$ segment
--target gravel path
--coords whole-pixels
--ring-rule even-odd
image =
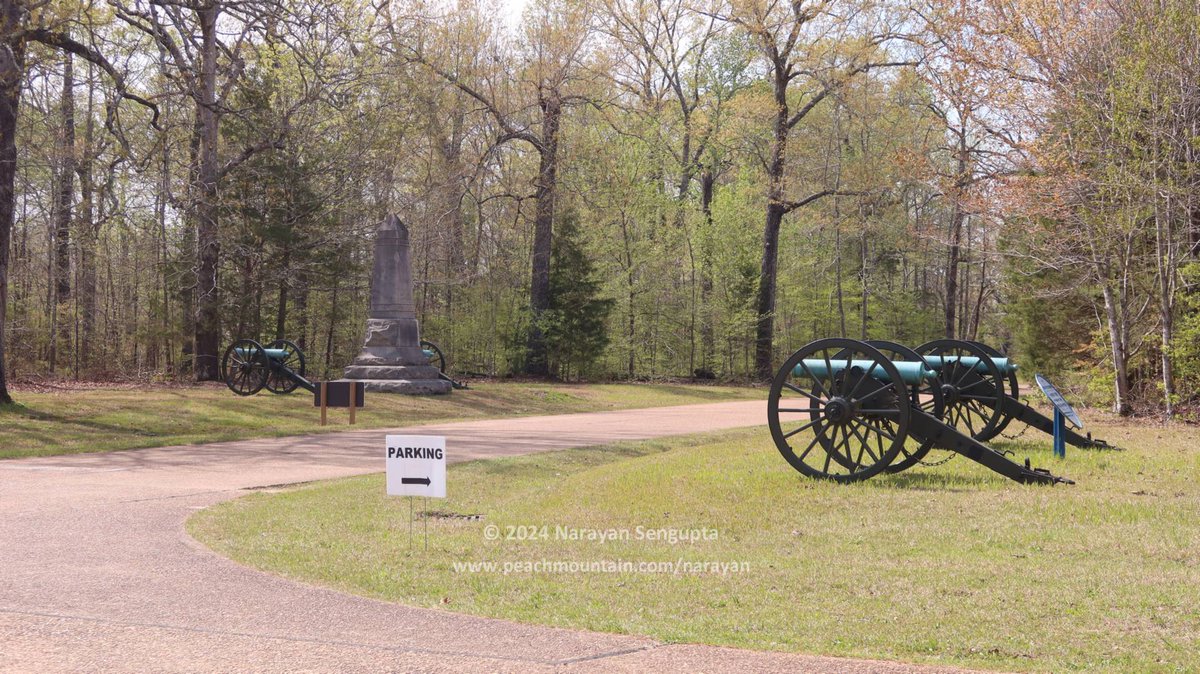
[[[248,489],[381,471],[384,429],[310,436],[0,462],[0,671],[195,672],[224,671],[285,672],[486,671],[645,671],[916,672],[955,671],[875,661],[849,660],[688,645],[667,645],[643,638],[533,626],[375,601],[294,582],[246,568],[209,551],[186,535],[183,524],[192,512],[241,495]],[[452,461],[493,457],[765,424],[765,403],[754,401],[432,425],[404,431],[447,435]]]

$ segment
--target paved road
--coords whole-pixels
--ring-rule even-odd
[[[195,511],[244,494],[246,489],[382,471],[381,429],[296,438],[251,441],[0,462],[0,671],[77,671],[128,672],[289,671],[695,671],[878,672],[937,671],[884,662],[843,660],[687,645],[666,645],[642,638],[525,625],[375,601],[301,584],[245,568],[207,550],[184,533],[184,521]],[[736,402],[654,409],[443,424],[405,430],[447,435],[456,461],[763,424],[766,406],[761,402]]]

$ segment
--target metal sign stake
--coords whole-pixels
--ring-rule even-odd
[[[1065,458],[1065,439],[1066,421],[1062,412],[1056,407],[1054,412],[1053,425],[1053,451],[1055,456],[1061,458]]]
[[[328,382],[322,381],[320,384],[320,397],[321,401],[320,410],[320,425],[324,427],[327,423],[328,384]]]
[[[429,525],[429,498],[446,498],[446,440],[444,436],[387,435],[385,439],[386,475],[386,491],[388,495],[408,496],[410,506],[410,550],[414,549],[414,496],[422,496],[422,516],[424,520],[422,528],[423,548],[428,551]]]

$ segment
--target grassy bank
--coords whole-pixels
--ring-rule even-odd
[[[348,429],[346,410],[330,410],[330,425],[322,428],[310,395],[301,391],[285,397],[264,393],[248,398],[236,396],[222,385],[128,389],[97,389],[48,393],[20,393],[18,405],[0,406],[0,458],[39,456],[209,442],[343,430]],[[585,386],[484,382],[446,396],[426,397],[380,394],[367,395],[367,406],[357,414],[357,428],[394,427],[431,421],[542,414],[552,414],[690,404],[739,399],[765,399],[765,390],[749,388],[655,384],[622,384]]]
[[[407,500],[386,497],[381,474],[244,497],[198,514],[188,525],[194,536],[241,563],[371,597],[533,623],[646,635],[662,640],[1024,671],[1196,671],[1200,666],[1200,463],[1195,428],[1179,426],[1144,428],[1099,423],[1096,434],[1128,449],[1124,453],[1070,450],[1065,464],[1051,457],[1049,438],[1028,432],[1020,441],[996,444],[1079,481],[1076,486],[1028,487],[1007,481],[960,457],[944,465],[846,486],[804,480],[781,459],[762,430],[579,450],[451,466],[448,500],[437,502],[429,520],[429,549],[410,548]],[[638,529],[705,532],[692,542],[639,540]],[[676,569],[639,567],[607,572],[605,562],[670,562]],[[617,532],[618,540],[569,540],[590,533]],[[546,562],[583,562],[584,568],[547,569]]]

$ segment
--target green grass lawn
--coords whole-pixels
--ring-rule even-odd
[[[284,397],[263,393],[247,398],[236,396],[223,385],[181,387],[149,387],[138,389],[98,389],[50,393],[18,393],[18,405],[0,405],[0,459],[115,450],[345,430],[349,428],[347,410],[329,410],[329,425],[322,428],[310,394],[301,391]],[[766,399],[764,389],[659,384],[569,385],[482,382],[444,396],[425,397],[368,393],[366,407],[358,412],[355,428],[394,427],[434,421],[540,414],[552,414],[688,404],[740,399]]]
[[[430,502],[429,549],[422,549],[419,521],[415,548],[410,548],[407,499],[385,497],[382,474],[247,496],[199,513],[189,522],[190,533],[225,555],[257,568],[371,597],[531,623],[651,636],[658,640],[1026,671],[1198,671],[1200,662],[1200,434],[1190,426],[1135,427],[1097,420],[1095,434],[1128,449],[1122,452],[1069,450],[1065,463],[1051,457],[1049,437],[1030,432],[1018,441],[997,444],[1078,481],[1077,486],[1021,486],[960,457],[943,465],[847,486],[805,480],[781,459],[764,429],[452,465],[446,501]],[[690,561],[747,566],[667,575],[639,570],[614,573],[527,572],[516,564],[540,562]],[[637,527],[716,530],[716,539],[683,543],[637,540]],[[560,541],[556,527],[630,531],[630,541]],[[535,540],[503,540],[511,527],[531,526]],[[498,565],[492,573],[454,566],[479,561]],[[488,525],[498,526],[502,540],[487,540]]]

